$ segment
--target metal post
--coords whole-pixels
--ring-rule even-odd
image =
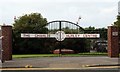
[[[62,54],[61,49],[61,32],[60,35],[60,42],[59,40],[60,44],[59,54]],[[61,27],[61,21],[59,21],[59,30],[61,31],[62,30]]]

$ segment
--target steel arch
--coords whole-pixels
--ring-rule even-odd
[[[49,23],[60,22],[64,22],[69,23],[75,25],[84,31],[84,29],[82,27],[75,23],[69,21],[63,20],[56,20],[54,21],[48,22],[47,25],[51,24]]]

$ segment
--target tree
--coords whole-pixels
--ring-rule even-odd
[[[42,53],[43,47],[43,41],[45,40],[39,39],[22,39],[20,36],[21,33],[47,33],[47,29],[48,30],[45,26],[47,25],[47,19],[42,17],[43,16],[39,13],[32,13],[30,14],[26,14],[23,16],[19,17],[16,19],[14,24],[13,25],[13,40],[14,38],[13,42],[14,40],[13,45],[13,53],[22,53],[20,52],[25,53]]]
[[[120,28],[120,16],[117,16],[117,20],[118,21],[114,22],[114,26],[116,26]]]
[[[85,30],[95,30],[95,27],[94,27],[88,26],[90,27],[85,28]]]
[[[32,14],[27,14],[18,18],[17,20],[16,18],[14,25],[13,23],[14,29],[15,30],[23,32],[29,32],[32,33],[30,32],[34,33],[39,32],[43,33],[43,31],[42,31],[45,27],[47,23],[47,19],[42,17],[42,15],[38,13],[30,13]]]
[[[87,42],[86,42],[89,47],[89,48],[94,49],[95,45],[95,42],[100,40],[104,40],[102,41],[107,40],[107,29],[105,28],[99,28],[91,27],[92,26],[85,28],[85,33],[92,34],[100,34],[100,38],[98,39],[87,39]],[[98,47],[97,48],[98,50]]]
[[[107,40],[107,29],[105,28],[100,28],[96,29],[96,33],[97,31],[100,35],[100,38],[104,40]]]

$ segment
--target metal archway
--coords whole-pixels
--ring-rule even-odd
[[[53,38],[51,39],[56,38],[55,42],[56,41],[59,42],[60,48],[59,47],[60,51],[60,55],[61,54],[61,50],[62,46],[61,47],[61,43],[66,37],[67,39],[70,38],[68,39],[73,38],[77,38],[75,39],[80,38],[99,38],[100,35],[98,34],[84,34],[84,30],[85,31],[82,27],[75,23],[69,21],[61,20],[58,20],[49,22],[44,26],[42,27],[46,27],[48,30],[49,31],[45,34],[41,34],[31,33],[21,33],[21,37],[24,38],[44,38],[42,39],[46,38],[50,38],[48,39]],[[78,33],[66,33],[65,31],[65,34],[63,30],[65,26],[66,27],[69,27],[69,26],[71,27],[70,28],[74,28],[74,29],[68,29],[68,32],[72,30],[77,30],[78,28]],[[55,31],[51,33],[48,33],[52,31]],[[81,33],[80,31],[81,29]],[[70,25],[73,25],[71,26]],[[56,27],[58,28],[55,28]]]
[[[75,23],[69,21],[61,20],[55,20],[57,21],[52,21],[47,23],[48,28],[49,30],[53,28],[53,29],[57,29],[55,28],[53,27],[57,26],[57,28],[59,31],[62,31],[63,26],[67,27],[70,27],[71,24],[73,26],[70,28],[74,28],[78,29],[78,32],[79,34],[81,30],[82,32],[81,33],[84,33],[84,29],[82,27]],[[53,25],[52,25],[51,24],[55,24]],[[50,27],[50,25],[52,26]],[[56,26],[56,24],[57,24],[57,25]],[[63,24],[64,24],[65,25],[63,25]],[[67,26],[67,25],[68,25],[69,26]],[[76,26],[76,27],[75,28],[75,26]]]
[[[61,20],[55,20],[57,21],[52,21],[47,23],[47,25],[54,24],[54,25],[50,27],[54,29],[53,30],[53,31],[57,28],[53,28],[57,23],[57,25],[58,31],[65,32],[61,29],[63,29],[62,25],[63,26],[62,24],[66,24],[65,25],[69,24],[68,27],[71,25],[74,25],[70,28],[75,28],[75,25],[77,27],[76,30],[78,30],[78,34],[79,34],[81,29],[82,33],[84,33],[84,29],[82,27],[75,23],[69,21]],[[62,50],[61,41],[59,41],[60,45],[59,52],[59,54],[62,54],[61,48]],[[48,30],[50,30],[49,26],[48,25]],[[60,39],[62,35],[61,34],[60,32]],[[65,27],[67,27],[66,25]]]

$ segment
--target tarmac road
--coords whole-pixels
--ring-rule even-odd
[[[97,70],[99,72],[105,72],[104,71],[107,72],[105,71],[112,72],[117,72],[119,71],[117,66],[115,67],[116,66],[106,67],[100,67],[102,68],[98,67],[99,68],[95,67],[84,67],[87,65],[107,65],[112,64],[116,65],[114,64],[119,64],[119,58],[111,58],[104,56],[100,56],[102,57],[46,57],[32,58],[28,58],[14,59],[10,61],[7,61],[4,63],[2,65],[3,68],[9,68],[5,70],[1,69],[0,70],[4,70],[1,72],[7,72],[5,71],[9,72],[16,71],[15,68],[16,69],[20,68],[24,68],[24,69],[23,70],[21,69],[17,70],[18,71],[21,72],[21,71],[22,70],[22,72],[24,72],[24,71],[27,72],[25,71],[34,72],[32,71],[37,72],[86,72],[87,69],[87,72],[95,72],[92,70]],[[34,70],[29,70],[30,68],[27,70],[26,69],[26,68],[23,67],[27,66],[25,65],[32,65],[33,69]],[[10,70],[12,68],[15,70]],[[105,69],[107,69],[109,70],[106,70]],[[88,70],[89,69],[91,70]]]

